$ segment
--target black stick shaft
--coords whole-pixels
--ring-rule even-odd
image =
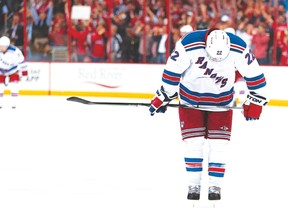
[[[132,102],[134,103],[128,102],[97,102],[91,101],[78,97],[70,97],[66,99],[69,101],[71,101],[80,103],[90,105],[123,105],[130,106],[128,105],[133,106],[146,106],[148,107],[152,104],[148,103],[136,103]],[[179,105],[177,104],[172,104],[174,105],[172,106],[179,107]]]

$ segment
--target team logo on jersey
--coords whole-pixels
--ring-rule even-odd
[[[226,131],[229,129],[228,127],[224,125],[225,126],[221,126],[220,129]]]
[[[225,76],[220,76],[216,73],[213,73],[214,69],[215,68],[209,68],[207,67],[208,63],[208,61],[204,61],[205,59],[205,57],[198,57],[198,59],[195,64],[202,64],[198,67],[201,69],[205,70],[204,74],[202,75],[208,76],[213,79],[214,79],[216,84],[220,84],[220,86],[221,88],[225,86],[227,84],[228,78],[223,77]]]

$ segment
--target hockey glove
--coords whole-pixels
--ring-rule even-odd
[[[152,117],[155,113],[165,113],[167,109],[167,104],[172,100],[176,98],[177,98],[178,94],[177,92],[171,96],[168,96],[167,93],[166,94],[164,88],[162,85],[160,89],[156,91],[156,94],[151,101],[151,106],[150,104],[149,110]]]
[[[21,76],[28,76],[28,71],[22,71],[21,74]]]
[[[268,103],[266,98],[262,96],[258,95],[254,92],[250,92],[247,96],[247,100],[246,101],[243,105],[243,110],[244,110],[243,114],[247,121],[252,120],[259,120],[262,111],[262,107],[266,105]]]
[[[29,80],[28,73],[28,71],[19,71],[18,73],[21,81],[25,81]]]

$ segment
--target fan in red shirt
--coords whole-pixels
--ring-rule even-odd
[[[78,24],[71,27],[70,32],[71,35],[74,40],[76,47],[77,60],[78,62],[82,62],[87,55],[87,36],[89,32],[88,23],[89,22],[82,23],[84,22],[79,21]]]
[[[284,66],[288,66],[288,30],[287,28],[284,34],[283,40],[283,44],[282,48],[281,53],[280,65]]]
[[[60,13],[59,12],[53,20],[52,30],[49,34],[49,38],[53,46],[67,46],[67,27],[64,14]]]
[[[104,62],[106,57],[106,48],[107,32],[103,22],[99,22],[96,27],[97,28],[93,29],[88,39],[90,42],[91,56],[92,62]]]

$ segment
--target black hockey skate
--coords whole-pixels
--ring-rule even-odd
[[[220,200],[221,198],[221,188],[216,186],[211,186],[209,187],[208,200]]]
[[[200,185],[196,185],[194,186],[189,186],[188,189],[189,187],[187,198],[189,200],[199,200],[200,198],[200,191],[201,187]]]

